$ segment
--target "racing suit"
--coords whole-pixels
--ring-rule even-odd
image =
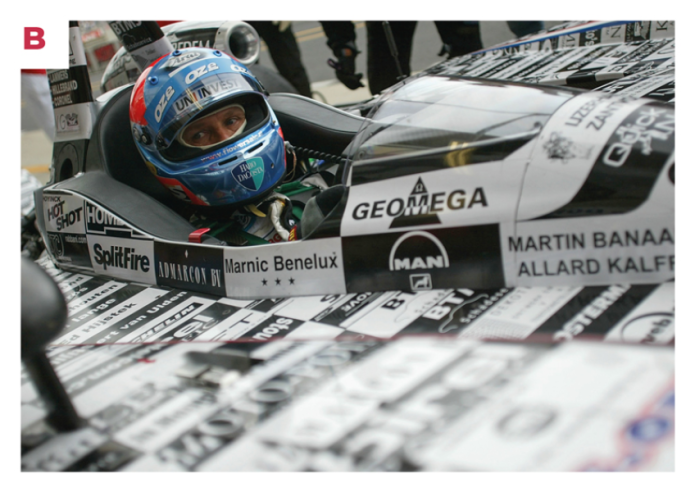
[[[342,195],[342,186],[328,188],[328,183],[332,183],[334,178],[330,170],[316,171],[324,163],[311,160],[302,167],[314,170],[304,174],[298,179],[294,179],[294,171],[290,171],[286,182],[277,187],[259,202],[241,207],[228,214],[222,215],[196,211],[190,213],[189,220],[197,229],[209,228],[207,234],[233,246],[256,245],[296,240],[304,237],[311,232],[337,203]]]

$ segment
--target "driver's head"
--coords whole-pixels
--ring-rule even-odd
[[[184,146],[206,149],[231,139],[239,135],[246,128],[246,117],[244,108],[239,104],[230,104],[206,116],[189,123],[179,134],[177,138]]]
[[[280,128],[259,82],[243,65],[220,51],[201,48],[190,48],[175,51],[161,58],[145,69],[136,82],[131,96],[130,119],[135,142],[149,169],[176,197],[194,204],[207,206],[238,205],[257,201],[272,190],[284,176],[285,168],[284,144]]]

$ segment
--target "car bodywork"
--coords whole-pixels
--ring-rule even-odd
[[[55,159],[57,182],[36,192],[38,217],[49,253],[38,261],[66,294],[67,324],[46,351],[85,425],[81,430],[58,435],[45,424],[46,409],[24,373],[22,383],[22,470],[301,471],[441,471],[674,470],[674,212],[672,23],[580,23],[440,64],[362,105],[365,116],[335,110],[292,96],[270,95],[288,139],[303,144],[308,135],[322,134],[326,153],[347,152],[339,180],[349,187],[340,205],[311,236],[295,243],[235,248],[217,244],[187,242],[193,228],[131,176],[119,179],[125,170],[100,158],[103,147],[126,145],[130,136],[108,131],[113,121],[99,116],[88,141],[59,141],[53,156],[75,156],[66,168],[84,174],[61,180],[64,159]],[[95,102],[95,116],[123,108],[127,87]],[[572,91],[574,83],[595,91]]]
[[[269,96],[288,141],[311,140],[319,150],[340,148],[340,142],[350,141],[341,178],[347,192],[317,231],[301,241],[239,248],[220,245],[211,240],[196,245],[188,241],[193,228],[174,214],[133,147],[122,111],[131,88],[122,86],[98,105],[81,173],[38,191],[39,225],[52,258],[60,268],[154,285],[188,289],[220,296],[248,298],[347,293],[369,290],[416,290],[460,287],[487,288],[545,285],[601,285],[609,283],[651,283],[671,280],[674,275],[674,159],[675,121],[673,104],[604,91],[580,91],[558,85],[527,85],[511,81],[470,78],[470,74],[492,76],[490,65],[500,65],[499,56],[488,61],[480,54],[482,67],[445,64],[401,82],[371,102],[367,117],[356,116],[299,96],[276,94]],[[650,40],[653,52],[666,49],[669,39]],[[313,129],[300,126],[296,119],[317,116]],[[56,160],[63,161],[70,145],[63,142]],[[588,55],[582,47],[565,61]],[[609,53],[605,46],[592,49]]]

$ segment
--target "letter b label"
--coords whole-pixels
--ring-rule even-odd
[[[24,49],[40,49],[44,48],[45,44],[44,35],[44,29],[37,27],[24,27]]]

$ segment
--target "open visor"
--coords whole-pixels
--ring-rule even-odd
[[[163,158],[173,162],[186,161],[215,151],[249,135],[264,125],[269,120],[269,112],[265,99],[253,86],[246,77],[239,74],[221,74],[207,77],[199,83],[185,90],[181,96],[170,104],[163,119],[163,124],[156,140],[156,145]],[[196,138],[192,137],[195,129],[211,127],[203,123],[209,121],[224,125],[223,116],[239,118],[243,116],[244,124],[236,123],[241,130],[231,138],[221,138],[217,141],[203,140],[201,145],[196,145]],[[228,126],[232,126],[231,121],[227,121]],[[241,110],[229,109],[241,107]]]

